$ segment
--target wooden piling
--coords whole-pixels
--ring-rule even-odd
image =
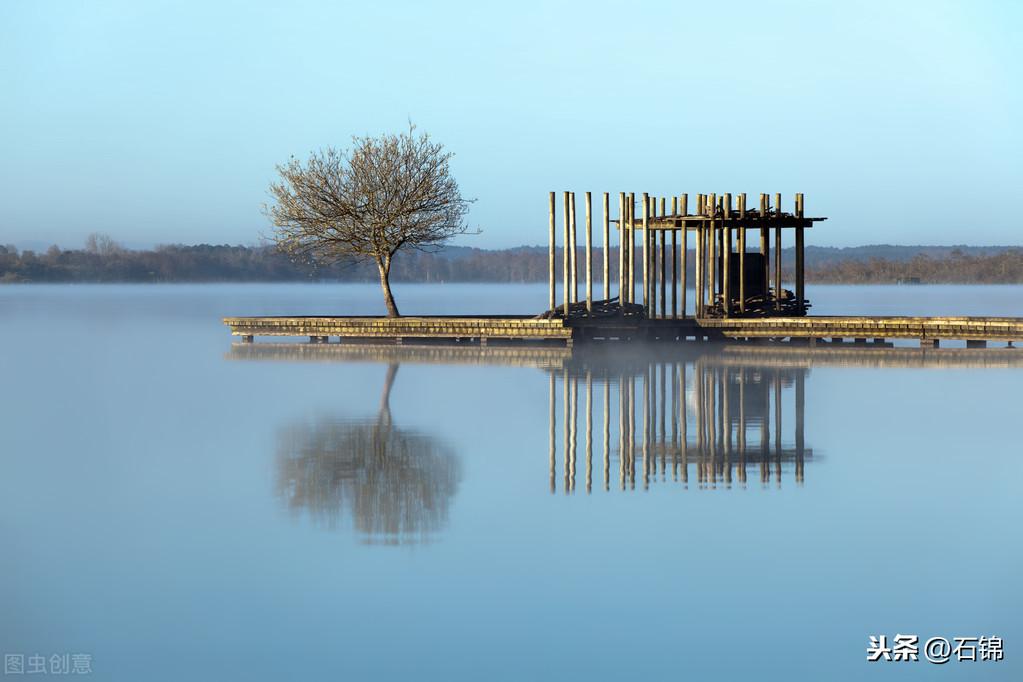
[[[681,243],[680,247],[681,269],[681,276],[679,284],[681,292],[681,304],[680,308],[681,316],[684,320],[687,314],[688,246],[688,231],[684,224],[681,230]],[[688,195],[684,192],[681,196],[679,211],[682,216],[688,215]]]
[[[740,224],[738,230],[739,274],[739,310],[743,315],[746,311],[746,225],[745,221],[746,215],[746,194],[742,193],[738,196]]]
[[[628,252],[627,266],[628,272],[627,293],[629,302],[634,304],[635,294],[635,207],[635,194],[630,191],[628,203],[629,225]]]
[[[587,191],[584,195],[585,201],[585,246],[586,250],[585,257],[586,279],[586,300],[587,314],[592,313],[592,295],[593,291],[592,262],[592,227],[591,204],[591,192]]]
[[[620,191],[619,198],[618,251],[619,260],[618,273],[618,291],[619,303],[622,305],[627,302],[625,295],[626,270],[625,268],[627,223],[625,213],[625,193]]]
[[[650,207],[648,194],[644,192],[642,195],[643,208],[642,219],[643,241],[642,257],[643,259],[642,283],[643,289],[643,305],[647,315],[650,313],[649,304],[650,293],[649,280],[649,211]]]
[[[732,297],[733,283],[731,279],[731,258],[733,247],[733,230],[728,222],[723,222],[725,241],[722,262],[722,273],[723,313],[724,317],[731,317],[732,307]],[[732,201],[732,193],[725,193],[723,198],[724,202],[723,213],[725,221],[730,221],[731,217]]]
[[[694,235],[696,240],[695,249],[694,276],[695,274],[694,289],[694,306],[695,314],[698,318],[703,316],[703,299],[704,269],[703,265],[704,257],[704,248],[703,231],[702,227],[697,227]],[[703,210],[703,194],[697,194],[697,214],[702,216]]]
[[[554,311],[556,306],[556,295],[555,291],[556,287],[556,229],[555,192],[549,192],[549,257],[548,261],[549,269],[549,303],[548,310]]]
[[[795,227],[795,248],[796,264],[795,269],[796,281],[795,285],[796,289],[796,296],[798,308],[801,314],[806,312],[805,301],[805,275],[804,242],[804,229],[802,225]],[[804,195],[801,193],[796,193],[796,217],[800,219],[804,218]]]
[[[672,291],[671,293],[672,319],[677,319],[678,315],[677,300],[678,268],[678,257],[677,230],[673,229],[671,232],[671,281]],[[678,198],[673,195],[672,202],[672,215],[678,215]]]
[[[759,215],[761,220],[760,237],[760,252],[762,257],[763,269],[762,275],[763,281],[763,291],[765,296],[769,294],[770,290],[770,265],[769,228],[765,226],[767,213],[767,195],[764,193],[760,193],[760,208]]]
[[[710,280],[708,291],[708,305],[713,306],[716,301],[717,294],[719,290],[719,279],[720,269],[718,261],[721,254],[718,237],[718,226],[714,218],[717,214],[717,197],[716,193],[711,193],[708,206],[709,214],[712,218],[710,222],[709,239],[710,243],[708,251],[710,262],[709,270]]]
[[[570,260],[569,256],[570,252],[569,246],[570,240],[569,209],[569,194],[566,190],[563,195],[563,214],[564,232],[563,261],[563,311],[564,317],[568,318],[570,309],[569,292],[570,278],[569,274]]]
[[[781,310],[782,286],[782,266],[781,262],[782,254],[782,230],[780,226],[775,230],[775,283],[776,287],[775,296],[775,310]],[[775,210],[778,217],[782,216],[781,201],[781,193],[775,193]]]
[[[610,282],[609,278],[610,270],[610,257],[609,253],[610,243],[610,235],[609,192],[603,192],[603,239],[602,243],[603,287],[603,299],[608,300],[611,298],[610,293]]]
[[[576,220],[576,202],[574,192],[570,192],[570,280],[571,292],[570,299],[572,303],[578,302],[578,263]]]
[[[663,319],[666,315],[666,234],[663,229],[659,231],[659,244],[660,248],[659,261],[659,280],[660,288],[659,295],[660,315]],[[666,200],[663,196],[660,200],[660,216],[663,218],[666,214]]]

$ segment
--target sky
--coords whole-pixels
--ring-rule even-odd
[[[1023,244],[1020,213],[1012,207],[1023,184],[1023,40],[1023,2],[754,2],[506,3],[177,1],[79,2],[4,0],[0,11],[0,243],[81,245],[87,234],[100,231],[131,247],[168,243],[258,243],[273,231],[262,211],[277,164],[327,146],[347,147],[353,136],[399,132],[411,121],[453,152],[452,168],[465,196],[476,199],[468,219],[483,232],[455,243],[490,248],[546,243],[548,192],[742,193],[782,192],[788,207],[795,192],[806,193],[806,214],[830,217],[807,236],[807,244],[838,246],[869,244]]]

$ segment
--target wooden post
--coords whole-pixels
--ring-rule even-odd
[[[585,229],[585,244],[586,252],[585,257],[586,279],[586,298],[587,314],[592,313],[592,228],[591,205],[591,192],[587,191],[584,195],[585,199],[585,218],[586,222]]]
[[[571,294],[570,299],[572,303],[578,302],[578,266],[577,262],[578,254],[577,250],[576,211],[576,202],[574,192],[570,192],[570,278]]]
[[[766,223],[765,219],[767,214],[766,208],[767,200],[767,195],[761,192],[760,197],[760,209],[759,216],[761,221],[760,238],[760,252],[762,257],[763,269],[762,275],[765,300],[770,291],[770,264],[769,229],[765,227]]]
[[[603,192],[603,239],[602,243],[603,247],[602,254],[603,276],[603,299],[608,300],[611,298],[610,293],[610,283],[609,279],[610,269],[609,251],[610,237],[609,192]]]
[[[635,223],[635,194],[630,192],[628,204],[629,223],[628,256],[627,268],[628,272],[627,293],[629,302],[634,304],[635,292]]]
[[[657,263],[656,242],[649,224],[644,224],[644,255],[648,257],[648,263],[645,267],[645,271],[648,275],[649,298],[647,308],[648,317],[653,318],[657,316]],[[655,197],[648,197],[649,207],[648,215],[650,224],[656,216],[657,201]]]
[[[740,220],[738,239],[739,259],[739,310],[743,315],[746,311],[746,268],[745,264],[746,244],[746,225],[745,221],[746,213],[746,193],[741,193],[738,197]]]
[[[642,301],[645,309],[645,313],[649,316],[649,298],[650,294],[649,287],[649,210],[649,196],[645,191],[642,195],[643,209],[642,218],[643,240],[643,247],[642,251],[643,265],[642,277],[643,295]]]
[[[660,316],[666,318],[666,232],[662,229],[659,233],[659,281],[660,287],[659,296]],[[666,214],[666,200],[663,196],[660,200],[660,215],[662,219]]]
[[[796,294],[798,309],[800,314],[805,314],[806,310],[805,305],[805,269],[804,246],[804,228],[800,225],[795,229],[796,275]],[[804,216],[803,205],[803,193],[796,193],[796,217],[801,220]]]
[[[716,193],[711,193],[709,201],[708,211],[711,217],[709,233],[710,241],[708,252],[710,263],[709,271],[710,279],[708,290],[708,305],[713,307],[718,290],[718,280],[719,270],[718,259],[720,252],[717,236],[717,228],[714,217],[716,217],[717,197]]]
[[[730,222],[731,218],[732,198],[731,193],[725,193],[723,197],[724,202],[723,213],[725,223],[723,221],[725,242],[723,251],[722,270],[723,313],[724,317],[731,317],[732,303],[733,283],[731,279],[731,256],[733,248],[733,232]]]
[[[569,252],[570,235],[569,212],[569,194],[567,191],[563,193],[563,208],[564,236],[563,259],[563,311],[564,317],[568,318],[570,305],[569,296],[569,288],[570,282],[569,269],[570,265]]]
[[[680,247],[681,269],[680,287],[681,291],[681,316],[684,320],[687,314],[688,254],[688,232],[683,219],[683,226],[681,232],[681,243]],[[680,214],[684,217],[688,215],[688,196],[686,192],[681,195],[680,210]]]
[[[671,235],[671,261],[672,263],[671,272],[672,294],[671,292],[672,314],[672,319],[677,319],[677,295],[678,273],[678,257],[677,230],[672,228]],[[673,195],[672,202],[672,215],[677,217],[678,211],[678,198]]]
[[[556,229],[555,192],[549,192],[549,257],[548,261],[549,269],[549,310],[553,312],[556,306],[556,298],[555,294],[556,280]]]
[[[703,317],[703,309],[704,257],[702,220],[698,225],[695,231],[696,244],[695,245],[695,257],[694,266],[695,270],[694,291],[694,310],[696,317]],[[703,209],[703,194],[697,194],[697,215],[702,215]]]
[[[627,228],[627,223],[625,215],[625,192],[619,192],[619,202],[618,247],[619,253],[618,282],[618,296],[620,305],[624,305],[627,301],[625,295],[625,279],[626,275],[625,266],[625,256],[626,252],[625,248]]]
[[[782,228],[777,226],[775,232],[775,281],[776,285],[775,300],[775,309],[780,311],[781,307],[782,289]],[[775,213],[780,220],[782,214],[781,203],[781,193],[775,193]]]

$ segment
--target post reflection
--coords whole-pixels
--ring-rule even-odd
[[[277,452],[276,491],[295,515],[308,514],[310,518],[331,528],[338,527],[346,515],[366,543],[401,544],[426,541],[443,529],[447,521],[449,506],[457,490],[461,475],[459,459],[451,449],[432,436],[395,427],[390,408],[390,395],[399,365],[393,362],[388,367],[376,420],[367,421],[321,418],[292,424],[281,430]]]
[[[800,486],[805,483],[805,464],[814,454],[805,444],[804,419],[807,366],[744,364],[720,355],[709,355],[653,361],[629,367],[604,366],[553,370],[548,381],[550,411],[549,440],[549,490],[574,493],[579,478],[588,494],[594,487],[594,441],[599,442],[597,486],[610,491],[613,485],[622,490],[648,489],[653,483],[670,481],[685,487],[713,488],[748,487],[751,478],[764,486],[781,487],[786,480]],[[577,476],[577,458],[582,457],[585,475]],[[562,415],[560,426],[554,418],[560,401]]]

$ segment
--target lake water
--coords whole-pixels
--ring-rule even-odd
[[[227,285],[219,286],[0,286],[0,541],[0,650],[20,656],[87,653],[95,680],[319,679],[358,680],[1007,679],[1023,678],[1023,567],[1020,424],[1023,350],[939,354],[900,349],[850,353],[692,344],[667,348],[619,346],[593,351],[458,350],[257,344],[236,347],[219,319],[226,315],[379,313],[379,290],[361,285]],[[1023,315],[1023,287],[809,287],[815,313]],[[404,313],[537,312],[546,302],[544,286],[397,286]],[[1005,660],[950,663],[865,661],[869,635],[935,637],[1002,637]]]

